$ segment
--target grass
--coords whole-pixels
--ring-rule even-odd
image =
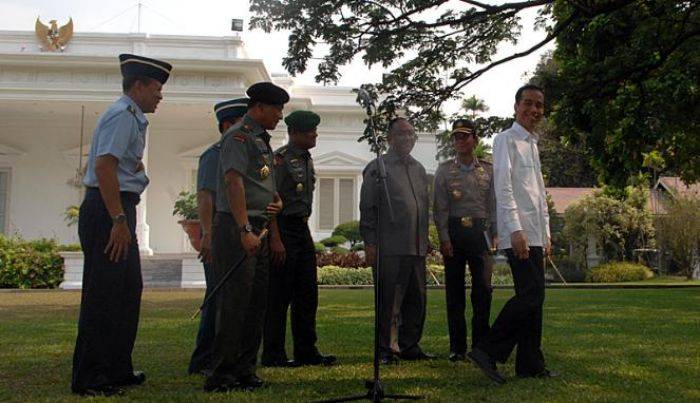
[[[421,394],[429,401],[511,401],[515,402],[636,401],[699,401],[698,376],[700,372],[700,289],[549,290],[545,308],[544,351],[550,368],[563,372],[560,378],[549,380],[522,380],[515,378],[512,360],[502,368],[509,382],[501,387],[492,384],[468,363],[451,363],[446,360],[448,347],[443,290],[429,290],[427,320],[422,346],[427,351],[439,354],[440,360],[383,367],[383,379],[387,392]],[[370,290],[321,290],[318,322],[321,350],[339,356],[340,365],[328,368],[309,367],[298,369],[260,369],[257,374],[271,383],[269,387],[252,393],[208,394],[201,391],[203,378],[185,376],[197,326],[189,317],[201,300],[201,293],[189,291],[148,291],[144,293],[139,332],[134,353],[135,366],[148,374],[147,385],[131,390],[118,400],[173,402],[210,401],[307,401],[363,392],[362,380],[371,376],[372,311]],[[72,351],[74,343],[79,292],[21,292],[0,294],[0,400],[28,402],[39,401],[80,401],[69,392]],[[493,310],[494,316],[512,292],[496,289]]]

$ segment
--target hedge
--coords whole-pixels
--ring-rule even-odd
[[[647,267],[637,263],[621,262],[613,262],[605,264],[592,268],[586,277],[587,282],[600,283],[608,283],[645,280],[653,277],[653,273]]]
[[[318,268],[318,285],[369,285],[373,284],[371,268],[364,267],[352,268],[341,267],[334,265],[326,265]],[[444,267],[441,265],[427,265],[426,281],[428,285],[437,285],[436,279],[440,285],[444,285],[445,279]],[[512,277],[509,275],[493,275],[492,284],[504,285],[512,284]],[[465,281],[466,286],[471,284],[471,277],[467,275]]]
[[[55,240],[43,239],[32,241],[26,241],[19,238],[10,238],[0,235],[0,288],[19,288],[23,289],[36,288],[56,288],[61,282],[63,278],[63,260],[58,253],[58,246]]]

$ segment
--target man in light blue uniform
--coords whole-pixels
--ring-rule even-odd
[[[100,395],[107,396],[123,393],[122,387],[142,384],[145,380],[145,374],[133,370],[131,356],[137,331],[142,285],[139,251],[135,232],[136,222],[136,205],[149,181],[142,160],[148,123],[144,113],[153,113],[162,98],[161,90],[170,75],[171,65],[162,61],[123,53],[119,58],[123,80],[122,85],[124,94],[99,118],[93,137],[84,183],[86,187],[85,198],[80,208],[78,231],[84,256],[83,282],[78,332],[73,360],[72,391],[82,395]]]
[[[218,140],[200,156],[197,177],[197,206],[202,232],[201,248],[199,257],[203,263],[205,275],[206,288],[205,299],[214,287],[214,278],[212,256],[211,251],[213,218],[216,212],[215,207],[218,179],[219,157],[221,144]],[[191,358],[188,371],[189,374],[200,373],[206,375],[210,372],[215,327],[216,309],[216,301],[212,298],[202,310],[199,330],[196,340],[196,346]],[[248,98],[239,98],[218,103],[213,107],[218,121],[219,132],[223,134],[232,126],[240,121],[247,111],[248,105]]]

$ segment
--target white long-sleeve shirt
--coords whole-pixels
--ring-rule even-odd
[[[537,134],[530,133],[515,121],[511,127],[495,136],[493,144],[493,156],[494,184],[496,200],[497,222],[500,249],[506,249],[511,248],[510,235],[515,231],[524,230],[527,237],[529,246],[545,246],[550,238],[549,218],[546,200],[545,186],[543,181],[537,144],[538,138]]]

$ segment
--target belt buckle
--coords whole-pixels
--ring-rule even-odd
[[[471,228],[473,225],[473,221],[471,217],[469,216],[465,216],[460,218],[460,223],[462,227],[467,228]]]

